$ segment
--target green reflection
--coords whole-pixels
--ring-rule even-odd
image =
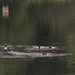
[[[27,75],[31,75],[29,74],[35,75],[39,74],[40,75],[50,75],[50,72],[53,75],[55,75],[55,72],[58,75],[73,75],[75,70],[75,65],[74,61],[75,55],[74,56],[75,50],[75,28],[74,30],[75,26],[74,27],[75,23],[75,9],[74,11],[75,7],[74,0],[8,0],[9,10],[9,17],[7,18],[3,18],[1,14],[2,12],[0,11],[0,44],[6,43],[9,44],[30,44],[51,45],[55,45],[52,43],[60,43],[62,46],[62,43],[66,43],[67,48],[67,52],[69,52],[73,54],[72,56],[66,58],[66,60],[60,61],[56,59],[51,60],[53,61],[48,62],[44,61],[44,63],[34,62],[32,63],[27,63],[22,60],[18,62],[18,60],[13,60],[11,59],[10,61],[6,59],[1,59],[0,62],[0,69],[1,73],[0,75],[11,75],[9,74],[18,75],[25,75],[27,70]],[[2,9],[2,0],[0,0],[0,10],[3,10]],[[61,59],[63,59],[62,57]],[[28,66],[26,65],[28,64]]]
[[[72,12],[68,12],[67,10],[71,10],[71,5],[66,3],[65,5],[61,4],[62,5],[56,5],[53,3],[49,1],[47,1],[39,0],[40,6],[39,5],[37,0],[33,1],[33,0],[32,1],[28,0],[18,0],[20,1],[16,0],[17,1],[10,0],[12,1],[7,1],[7,2],[9,6],[9,17],[7,18],[2,18],[1,25],[0,29],[2,30],[0,34],[1,36],[1,40],[0,42],[3,43],[20,44],[38,44],[47,45],[51,43],[64,43],[65,41],[66,35],[65,31],[66,32],[67,27],[68,23],[72,18],[69,14],[74,14]],[[57,1],[59,0],[55,0]],[[68,14],[66,14],[67,12]],[[60,36],[57,36],[58,35]]]
[[[54,74],[59,75],[64,75],[62,74],[67,73],[68,70],[66,66],[67,66],[67,63],[65,62],[65,58],[62,59],[58,58],[51,58],[49,59],[45,58],[43,59],[42,58],[32,61],[29,63],[28,64],[27,69],[28,67],[27,71],[28,69],[27,74],[28,75],[39,75],[37,74],[42,75],[56,75]],[[63,62],[62,63],[62,61],[63,61]],[[33,68],[30,68],[31,67]]]
[[[26,66],[27,62],[27,61],[22,60],[18,59],[0,59],[0,75],[22,75],[20,74],[25,75],[26,75],[26,70],[27,64]]]
[[[70,74],[68,75],[72,75],[75,74],[75,61],[74,63],[75,57],[75,31],[74,27],[75,29],[74,23],[75,25],[74,21],[69,25],[68,30],[67,38],[68,36],[67,41],[67,48],[68,52],[72,53],[72,56],[71,56],[67,58],[68,64],[68,69],[70,70]]]

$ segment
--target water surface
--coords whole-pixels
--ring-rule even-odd
[[[74,75],[75,73],[75,53],[75,28],[75,7],[74,0],[70,0],[66,1],[66,0],[57,2],[46,0],[48,1],[42,0],[38,1],[28,0],[14,0],[6,1],[9,7],[9,15],[8,17],[4,17],[2,16],[2,12],[3,0],[0,0],[0,38],[0,75]],[[31,47],[32,46],[45,46],[43,47],[55,46],[56,48],[55,54],[51,54],[48,52],[47,51],[47,55],[43,55],[43,51],[48,50],[50,49],[46,48],[42,48],[40,52],[36,52],[39,50]],[[10,49],[7,51],[3,50],[5,44],[6,45],[10,46]],[[27,50],[29,54],[26,54],[26,50]],[[35,58],[30,58],[33,56]]]

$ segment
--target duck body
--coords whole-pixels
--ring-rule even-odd
[[[8,50],[8,47],[5,45],[4,49],[5,51]]]
[[[3,48],[6,50],[9,48],[5,47]]]
[[[50,51],[50,53],[54,53],[55,52],[55,48],[56,47],[52,46],[48,48],[52,49]]]

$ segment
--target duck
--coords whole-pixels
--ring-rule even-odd
[[[45,55],[48,53],[44,52],[41,54]]]
[[[39,48],[40,50],[40,46],[38,46]]]
[[[6,44],[4,47],[5,52],[7,49],[8,51],[8,48]]]
[[[55,47],[53,46],[48,47],[51,49],[50,52],[50,53],[54,53],[55,51]]]

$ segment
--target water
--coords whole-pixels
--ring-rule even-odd
[[[44,0],[36,1],[38,0],[14,0],[8,0],[6,1],[9,7],[9,14],[7,17],[3,17],[2,14],[2,12],[3,0],[0,0],[0,39],[0,75],[75,75],[75,28],[75,7],[74,0],[63,0],[65,1],[58,0],[54,1]],[[54,53],[50,53],[50,46],[54,46],[55,47],[55,51]],[[6,50],[5,52],[4,47],[6,45],[8,46],[8,50]],[[39,47],[40,45],[40,49]]]

